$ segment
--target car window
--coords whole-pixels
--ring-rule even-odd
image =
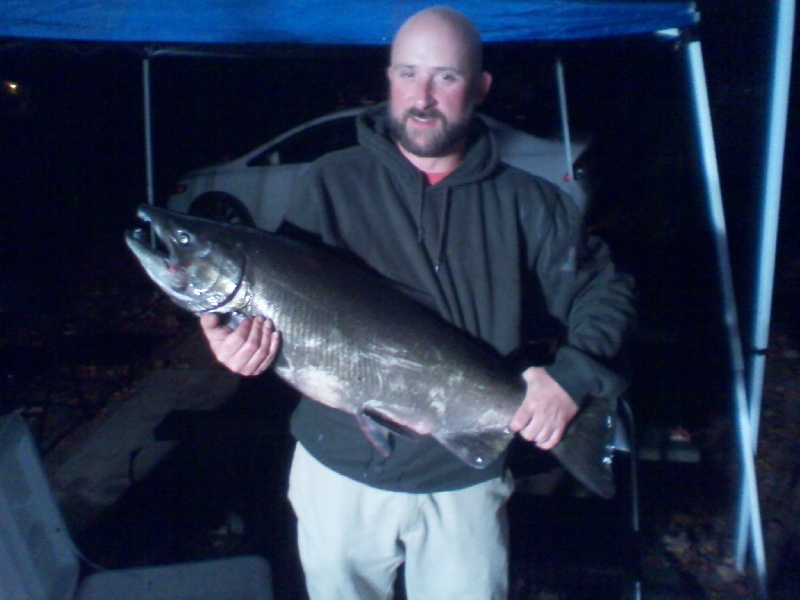
[[[355,122],[355,116],[348,116],[319,124],[300,131],[255,157],[248,162],[248,166],[270,166],[270,156],[275,152],[279,153],[280,164],[291,164],[312,162],[326,153],[356,145],[357,141]]]

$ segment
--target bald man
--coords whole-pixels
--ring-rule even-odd
[[[451,322],[506,354],[540,335],[544,324],[556,321],[563,329],[564,342],[549,366],[529,366],[520,373],[528,387],[509,428],[545,450],[554,447],[586,396],[616,396],[627,382],[609,368],[633,322],[632,282],[615,271],[606,247],[598,240],[584,237],[576,205],[552,184],[501,163],[496,142],[474,110],[487,96],[493,78],[483,70],[479,32],[467,17],[448,7],[433,7],[411,16],[396,33],[386,74],[389,84],[389,102],[367,110],[358,119],[359,146],[325,156],[313,164],[293,198],[286,217],[286,229],[350,251]],[[412,440],[390,433],[391,454],[384,456],[366,439],[354,417],[304,398],[292,416],[291,428],[297,444],[290,477],[289,496],[298,519],[298,544],[311,600],[391,599],[397,568],[404,563],[408,599],[501,599],[507,596],[508,576],[506,502],[514,487],[503,458],[481,470],[468,467],[430,437]],[[268,318],[247,319],[234,331],[209,314],[200,321],[217,359],[237,374],[256,375],[270,367],[280,349],[280,334]]]

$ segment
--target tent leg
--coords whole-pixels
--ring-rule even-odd
[[[150,80],[150,50],[146,49],[147,54],[142,62],[143,90],[144,133],[145,141],[146,178],[147,188],[147,201],[149,205],[154,205],[154,188],[153,165],[152,138],[151,113]]]
[[[724,322],[727,330],[733,379],[734,408],[738,429],[743,485],[742,493],[746,494],[751,507],[750,516],[753,553],[761,596],[766,599],[766,575],[762,529],[751,440],[752,436],[747,404],[744,371],[744,362],[727,237],[718,167],[715,150],[706,80],[700,42],[692,39],[687,45],[697,122],[700,135],[701,156],[704,170],[710,218],[714,233],[724,311]]]
[[[776,17],[777,33],[772,82],[773,82],[768,126],[767,149],[759,241],[755,319],[753,338],[755,353],[750,371],[750,385],[749,390],[751,422],[754,436],[752,440],[753,451],[757,451],[760,414],[760,405],[770,321],[778,229],[778,223],[789,98],[795,6],[794,0],[781,0]]]
[[[556,60],[556,80],[558,91],[559,105],[561,120],[562,134],[565,150],[565,156],[567,171],[570,181],[574,181],[574,173],[569,120],[563,62],[560,56]]]
[[[762,201],[757,270],[756,274],[757,288],[755,298],[753,345],[754,349],[749,371],[749,388],[752,453],[757,453],[763,385],[770,324],[780,203],[789,97],[795,6],[794,0],[780,0],[776,14],[776,36],[770,114],[767,126],[768,131],[764,186]],[[741,571],[744,565],[748,534],[747,525],[750,515],[750,506],[747,495],[743,494],[740,501],[736,557],[737,568]]]

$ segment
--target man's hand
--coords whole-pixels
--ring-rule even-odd
[[[578,407],[560,385],[548,375],[543,367],[530,367],[522,375],[528,385],[524,401],[511,420],[509,427],[512,431],[517,432],[526,440],[534,442],[536,446],[544,450],[550,450],[560,441],[568,424],[578,412]]]
[[[247,318],[235,329],[221,324],[219,315],[211,313],[202,316],[200,322],[202,330],[216,359],[231,371],[240,375],[253,376],[264,372],[276,358],[280,344],[280,332],[276,331],[272,321],[260,316]]]

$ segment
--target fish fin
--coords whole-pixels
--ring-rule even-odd
[[[561,441],[551,451],[568,472],[595,494],[606,499],[613,497],[616,491],[611,462],[613,451],[612,407],[616,400],[596,398],[589,398],[570,424]]]
[[[363,409],[362,415],[369,418],[373,422],[386,430],[411,440],[418,440],[421,436],[417,432],[391,419],[373,408],[366,406]]]
[[[507,429],[492,430],[479,433],[454,433],[447,435],[436,435],[437,440],[452,453],[469,466],[480,469],[486,468],[500,457],[512,439],[514,434]]]
[[[392,444],[390,436],[390,431],[385,427],[364,413],[356,415],[357,422],[365,436],[380,454],[387,458],[392,452]]]

